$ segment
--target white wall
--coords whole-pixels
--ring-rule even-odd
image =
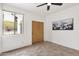
[[[24,34],[18,35],[3,35],[2,33],[2,31],[0,31],[0,34],[2,34],[2,35],[0,35],[2,37],[2,49],[1,47],[2,51],[3,52],[11,50],[22,47],[27,46],[32,44],[32,20],[40,20],[38,21],[44,20],[44,18],[38,15],[33,14],[29,12],[26,10],[26,11],[15,7],[3,4],[2,9],[5,10],[11,11],[24,14]],[[3,29],[1,27],[2,25],[1,24],[4,24],[2,23],[3,19],[0,19],[0,24],[0,29]]]
[[[61,45],[75,49],[79,50],[79,5],[72,7],[61,11],[50,15],[46,17],[45,26],[45,40],[48,41],[56,43]],[[74,18],[74,30],[69,30],[71,31],[66,30],[62,31],[64,30],[57,31],[59,30],[54,31],[56,30],[52,30],[52,22],[57,21],[64,19],[68,19],[66,18]]]
[[[1,3],[0,6],[0,54],[2,51],[1,47],[2,49],[2,38],[1,40],[2,36],[1,38],[2,32],[2,21],[1,23],[2,17],[1,7]]]

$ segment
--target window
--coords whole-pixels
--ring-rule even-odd
[[[11,12],[5,11],[3,11],[4,17],[3,26],[4,24],[4,34],[22,34],[23,32],[23,15],[21,14]]]

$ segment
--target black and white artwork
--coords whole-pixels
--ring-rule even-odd
[[[73,18],[69,18],[67,19],[66,19],[58,21],[52,23],[52,30],[73,30]]]

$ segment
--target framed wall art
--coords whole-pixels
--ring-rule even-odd
[[[73,18],[67,18],[69,19],[59,20],[61,21],[56,21],[52,23],[52,30],[73,30]]]

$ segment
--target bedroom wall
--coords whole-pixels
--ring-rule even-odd
[[[61,45],[75,49],[79,50],[79,5],[73,7],[60,11],[61,12],[54,13],[50,15],[46,16],[46,17],[45,20],[46,18],[45,25],[45,41],[48,41],[56,43]],[[66,19],[68,18],[73,18],[74,20],[74,30],[69,30],[71,31],[67,30],[52,30],[52,22],[61,20]]]
[[[2,49],[2,38],[1,40],[2,36],[1,38],[2,32],[2,21],[1,23],[2,17],[1,7],[1,3],[0,6],[0,54],[2,51],[1,47]]]
[[[19,48],[33,44],[32,43],[32,20],[37,20],[41,21],[45,19],[41,16],[37,15],[36,15],[27,11],[28,10],[23,10],[19,8],[13,6],[2,4],[2,10],[6,10],[15,12],[24,14],[24,34],[18,35],[2,35],[4,34],[1,35],[2,39],[2,52],[3,52],[11,50],[18,48]],[[0,25],[1,27],[2,25],[1,24],[3,24],[2,21],[4,19],[1,19],[0,23],[1,22]],[[1,30],[0,32],[2,32]]]

